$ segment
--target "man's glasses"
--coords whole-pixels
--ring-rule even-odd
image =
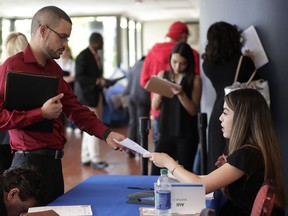
[[[63,33],[64,34],[61,34],[57,32],[51,28],[47,25],[46,25],[48,29],[49,29],[57,35],[58,35],[59,38],[64,42],[68,42],[69,40],[69,36]]]

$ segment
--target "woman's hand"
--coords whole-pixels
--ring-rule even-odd
[[[143,155],[144,158],[149,158],[149,160],[153,162],[155,166],[160,167],[164,167],[168,169],[171,169],[176,166],[174,165],[178,163],[166,153],[148,153]]]
[[[253,61],[254,63],[255,59],[255,55],[254,52],[253,52],[248,49],[246,51],[245,49],[244,55],[250,57]]]
[[[183,91],[182,87],[180,86],[181,87],[177,87],[171,86],[170,88],[174,94],[174,95],[178,95],[182,93]]]
[[[223,154],[223,156],[222,154],[219,158],[218,156],[218,159],[215,164],[215,166],[220,167],[226,163],[227,163],[227,159],[226,161],[227,156]]]

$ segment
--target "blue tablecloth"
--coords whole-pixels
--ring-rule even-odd
[[[88,178],[72,189],[48,205],[52,206],[73,205],[91,205],[93,213],[93,215],[100,216],[110,216],[119,215],[123,216],[130,215],[135,216],[140,215],[139,208],[144,206],[147,207],[152,207],[152,205],[136,204],[127,203],[128,195],[133,193],[140,192],[144,192],[143,190],[133,189],[128,189],[127,186],[138,187],[146,187],[153,188],[153,183],[157,181],[158,176],[137,176],[107,175],[95,175]]]

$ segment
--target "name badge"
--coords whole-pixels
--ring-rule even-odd
[[[172,183],[171,186],[172,193],[171,194],[171,207],[172,213],[183,214],[192,214],[199,213],[203,210],[202,209],[206,208],[205,193],[205,186],[202,184],[188,184],[176,183]]]

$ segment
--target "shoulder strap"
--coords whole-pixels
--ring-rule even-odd
[[[235,75],[234,79],[234,83],[237,81],[240,69],[243,57],[243,55],[241,55],[239,59],[238,64]]]
[[[169,75],[169,71],[164,71],[163,74],[163,78],[164,78],[168,79]]]
[[[245,86],[247,87],[249,85],[256,73],[256,71],[257,73],[256,68],[250,77],[248,81],[247,81]]]
[[[234,79],[234,83],[237,81],[241,65],[243,57],[243,55],[241,55],[239,59],[239,60],[237,68]],[[246,83],[245,86],[246,87],[249,85],[253,78],[256,74],[257,70],[255,69]]]

